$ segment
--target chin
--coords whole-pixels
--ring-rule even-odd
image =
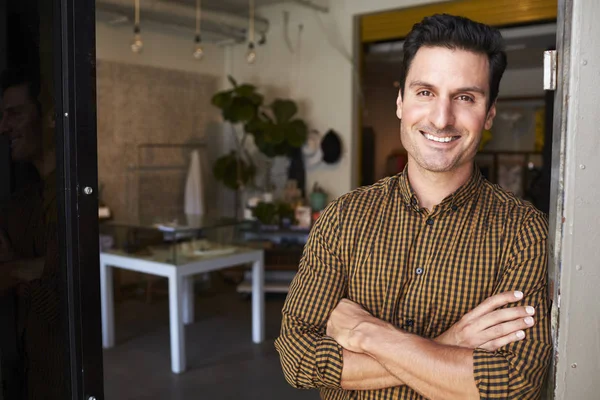
[[[447,162],[423,162],[419,163],[421,167],[428,171],[433,172],[441,173],[445,172],[449,172],[455,169],[456,168],[456,164],[455,163],[450,161],[445,161]]]

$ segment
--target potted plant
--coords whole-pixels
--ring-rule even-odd
[[[269,105],[264,105],[264,96],[258,93],[255,86],[248,84],[239,84],[229,75],[229,82],[233,85],[231,89],[218,92],[212,97],[212,104],[220,109],[224,120],[230,124],[236,146],[231,152],[220,157],[214,164],[213,171],[216,179],[222,182],[229,188],[235,190],[243,189],[246,185],[253,185],[256,174],[256,166],[246,147],[247,136],[252,135],[257,149],[265,156],[270,165],[273,158],[277,156],[289,156],[295,150],[300,148],[306,140],[308,132],[308,127],[304,121],[296,117],[298,110],[296,103],[288,99],[276,99]],[[267,190],[270,189],[270,172],[268,169],[266,182]],[[241,125],[241,134],[237,129]]]

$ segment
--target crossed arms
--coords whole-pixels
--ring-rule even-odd
[[[359,390],[372,390],[405,385],[430,399],[509,398],[538,398],[551,349],[548,322],[545,265],[547,258],[544,240],[530,240],[529,231],[543,228],[544,221],[533,217],[522,230],[524,237],[518,239],[512,265],[501,279],[490,297],[463,317],[447,331],[433,340],[411,334],[374,317],[359,305],[345,298],[348,292],[347,281],[339,250],[339,228],[332,207],[314,227],[297,275],[291,286],[284,308],[281,334],[276,342],[286,379],[295,387]],[[535,268],[541,272],[527,281],[524,287],[514,288],[512,273],[518,274],[525,268]]]

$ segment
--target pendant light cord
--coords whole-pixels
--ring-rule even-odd
[[[140,0],[134,0],[135,19],[135,21],[134,28],[135,32],[139,32],[140,28]]]
[[[201,0],[196,0],[196,35],[200,35],[201,19]]]
[[[254,0],[249,0],[249,41],[254,44],[254,33],[255,35],[254,28]]]

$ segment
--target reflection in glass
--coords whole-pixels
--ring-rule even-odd
[[[0,153],[9,158],[3,165],[9,165],[10,172],[0,184],[9,194],[2,202],[0,209],[0,303],[2,323],[2,336],[0,340],[0,355],[3,399],[69,399],[69,379],[65,323],[62,305],[61,262],[59,255],[57,216],[56,138],[54,121],[53,76],[53,1],[14,1],[6,2],[3,18],[7,21],[2,39],[8,51],[2,64],[6,66],[1,76],[0,129],[6,149]]]

